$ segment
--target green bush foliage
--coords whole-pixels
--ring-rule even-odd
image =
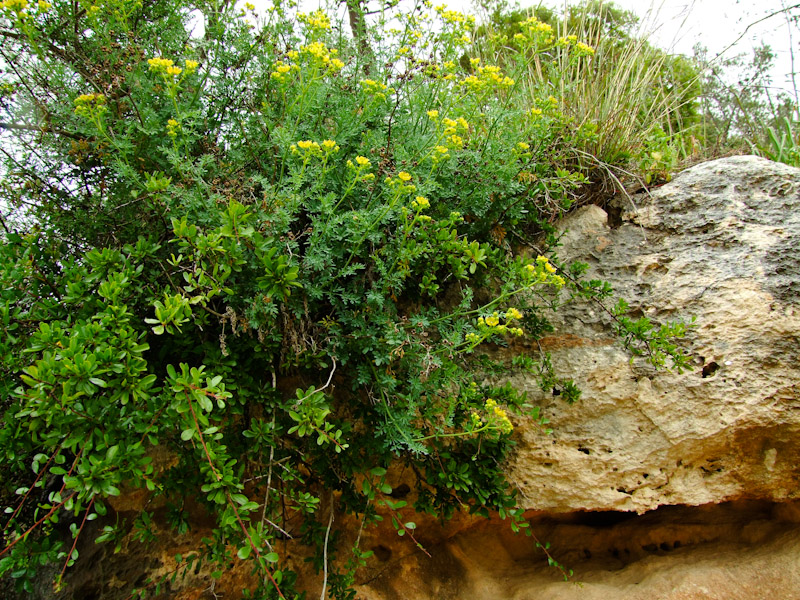
[[[42,1],[4,0],[0,16],[3,130],[16,141],[3,147],[3,239],[0,248],[0,399],[3,416],[0,444],[6,510],[0,571],[29,593],[39,566],[56,562],[56,586],[79,557],[85,523],[101,518],[100,542],[154,538],[153,515],[143,510],[131,524],[111,517],[107,498],[140,489],[165,500],[175,533],[187,531],[186,498],[195,497],[215,520],[214,536],[188,556],[177,557],[177,571],[201,561],[220,572],[234,561],[250,561],[262,582],[249,598],[293,597],[295,580],[276,541],[286,534],[286,515],[301,516],[302,532],[334,598],[352,598],[353,572],[370,553],[328,542],[322,497],[369,525],[386,516],[413,547],[415,526],[404,500],[391,499],[386,470],[393,464],[410,465],[417,477],[414,511],[448,517],[459,509],[509,518],[516,529],[527,527],[501,464],[511,444],[513,413],[547,423],[516,389],[486,383],[485,375],[516,367],[540,374],[543,386],[561,386],[574,401],[578,390],[554,375],[546,356],[522,357],[510,366],[489,361],[486,350],[547,332],[546,311],[558,307],[561,288],[595,299],[611,293],[596,282],[582,283],[545,252],[515,253],[516,245],[552,237],[551,221],[568,209],[585,176],[569,167],[575,139],[592,131],[570,128],[553,95],[518,102],[515,70],[554,44],[532,19],[519,43],[519,60],[504,69],[467,57],[474,19],[426,4],[398,13],[387,8],[372,32],[360,4],[347,5],[356,38],[322,11],[300,14],[292,3],[277,1],[263,13],[227,2],[120,0]],[[573,41],[559,46],[573,66],[592,61],[592,48]],[[155,469],[151,455],[156,445],[175,458],[173,466]],[[662,362],[665,356],[640,322],[631,338],[651,345]],[[663,345],[680,366],[686,360],[674,346]]]

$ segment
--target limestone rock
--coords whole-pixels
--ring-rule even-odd
[[[526,508],[559,512],[582,510],[648,511],[662,505],[697,505],[746,498],[779,501],[800,496],[798,461],[800,438],[800,170],[751,156],[738,156],[701,164],[679,174],[670,184],[631,199],[615,199],[609,214],[595,206],[584,207],[563,222],[561,258],[589,263],[589,278],[609,281],[617,294],[628,301],[634,316],[647,315],[654,323],[696,317],[696,326],[686,338],[688,350],[696,358],[693,371],[680,374],[657,371],[638,358],[631,366],[628,354],[611,335],[610,320],[598,306],[574,306],[556,316],[556,333],[544,342],[559,373],[572,377],[583,391],[582,399],[572,406],[539,391],[535,382],[518,377],[514,382],[543,403],[555,431],[550,437],[535,428],[521,428],[521,447],[512,465],[511,478],[521,488]]]

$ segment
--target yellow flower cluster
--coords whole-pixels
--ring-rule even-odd
[[[301,140],[296,143],[291,145],[290,150],[293,154],[301,154],[304,158],[317,157],[327,158],[329,156],[338,152],[340,148],[334,140],[324,140],[321,144],[310,140]]]
[[[91,119],[107,110],[105,96],[101,94],[82,94],[74,100],[75,107],[74,111],[76,115],[82,116]]]
[[[449,149],[447,146],[439,144],[434,147],[430,155],[430,157],[434,165],[436,165],[441,162],[450,158]]]
[[[439,141],[444,141],[446,145],[438,144],[436,146],[431,154],[432,159],[435,164],[449,157],[448,153],[449,149],[461,149],[464,145],[464,138],[457,133],[465,133],[469,131],[469,124],[462,116],[455,120],[445,117],[439,122],[440,134]],[[431,120],[435,122],[439,120],[439,110],[429,110],[426,114]]]
[[[545,99],[539,99],[541,98],[534,99],[534,105],[530,110],[530,115],[535,118],[539,118],[544,114],[549,114],[554,116],[558,116],[556,112],[559,106],[559,101],[554,96],[550,95]]]
[[[505,316],[507,320],[518,320],[522,318],[523,314],[517,309],[512,307],[507,310]]]
[[[348,160],[346,164],[349,169],[354,170],[356,174],[353,184],[354,186],[357,181],[366,182],[372,181],[376,176],[372,173],[366,173],[362,175],[362,172],[370,168],[371,166],[371,162],[368,158],[358,155],[355,160],[355,164],[352,160]]]
[[[359,82],[362,88],[362,91],[366,94],[372,96],[377,99],[384,100],[391,91],[387,86],[382,83],[369,79],[364,79]]]
[[[397,187],[398,193],[412,193],[416,191],[416,186],[411,183],[412,175],[405,171],[400,171],[396,178],[388,177],[386,178],[385,183],[391,187]]]
[[[287,80],[289,73],[298,71],[301,69],[296,65],[289,65],[280,60],[276,62],[273,72],[271,74],[271,79],[277,80],[282,82]]]
[[[547,257],[539,255],[534,263],[525,264],[523,272],[525,276],[532,280],[533,283],[541,283],[554,285],[559,288],[566,284],[564,278],[556,274],[557,269],[552,265]]]
[[[167,135],[172,138],[176,138],[180,129],[180,125],[178,121],[174,119],[169,119],[166,127],[167,131]]]
[[[28,8],[29,4],[28,0],[4,0],[0,4],[0,8],[2,9],[11,11],[19,15],[21,14]]]
[[[426,197],[422,196],[416,196],[415,200],[411,202],[411,207],[418,212],[420,212],[429,208],[430,208],[430,202]]]
[[[469,129],[469,123],[462,117],[457,118],[459,119],[453,120],[448,118],[442,119],[442,124],[444,127],[443,135],[447,136],[455,134],[459,131],[467,132]]]
[[[500,67],[491,65],[477,67],[476,75],[469,75],[460,82],[460,85],[475,93],[485,92],[494,89],[507,89],[513,87],[515,83],[513,79],[502,74]]]
[[[467,432],[496,431],[502,434],[510,434],[513,430],[513,426],[509,419],[506,411],[500,407],[494,399],[489,398],[484,401],[483,416],[476,410],[471,411],[470,416],[470,422],[467,427]]]
[[[304,46],[300,47],[300,54],[311,62],[327,68],[329,72],[338,72],[345,66],[344,62],[337,58],[338,50],[334,48],[329,48],[322,42],[316,41]]]
[[[578,42],[575,47],[575,56],[591,56],[595,54],[595,49],[582,42]]]
[[[27,11],[30,5],[29,0],[3,0],[0,4],[0,11],[8,11],[14,13],[18,19],[24,19],[30,17],[29,13]],[[38,0],[36,6],[39,13],[43,13],[52,8],[52,4],[44,0]]]
[[[552,43],[554,38],[552,26],[539,20],[535,17],[530,17],[520,24],[522,31],[514,36],[514,40],[522,45],[530,44],[543,45],[548,45]]]
[[[563,47],[568,47],[577,43],[577,35],[570,35],[565,37],[559,37],[557,45]]]
[[[465,15],[458,11],[448,10],[444,4],[439,6],[435,7],[436,12],[440,15],[443,21],[448,24],[461,26],[467,29],[472,29],[475,25],[475,17],[471,15]]]
[[[513,430],[513,426],[510,421],[505,410],[499,407],[496,401],[490,398],[485,401],[484,407],[490,427],[498,429],[502,434],[510,434]]]
[[[301,12],[297,14],[297,20],[306,25],[312,32],[319,33],[331,30],[331,25],[330,20],[326,13],[321,10],[317,10],[309,15]]]
[[[523,315],[519,310],[512,308],[502,315],[496,311],[487,317],[478,317],[477,324],[480,335],[470,339],[468,335],[465,339],[469,342],[486,339],[488,336],[493,334],[522,336],[524,332],[522,328],[509,326],[512,321],[520,319]],[[501,323],[501,319],[505,320],[505,323]]]
[[[156,57],[148,60],[149,70],[154,72],[161,73],[164,77],[165,81],[174,81],[177,77],[183,73],[185,75],[190,74],[197,70],[199,63],[193,60],[185,60],[183,68],[176,66],[173,60],[161,57]]]
[[[334,153],[338,152],[340,148],[335,141],[331,140],[324,140],[322,143],[323,152],[327,154]]]

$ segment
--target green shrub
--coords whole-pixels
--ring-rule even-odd
[[[500,466],[512,440],[511,412],[546,422],[518,391],[484,383],[484,373],[506,369],[483,354],[515,337],[546,332],[546,315],[566,283],[583,296],[600,296],[542,255],[515,255],[511,246],[552,232],[551,222],[568,208],[583,176],[568,169],[571,143],[554,97],[537,110],[515,100],[517,76],[492,65],[460,60],[471,41],[472,19],[443,9],[384,15],[398,29],[368,34],[360,5],[350,5],[350,18],[361,35],[354,41],[322,12],[295,16],[293,5],[278,1],[260,18],[250,5],[126,0],[38,3],[8,0],[2,6],[4,129],[17,135],[4,152],[0,303],[3,427],[0,433],[7,514],[0,570],[29,592],[38,566],[56,561],[59,577],[78,559],[80,535],[88,520],[103,519],[98,543],[153,539],[153,514],[143,510],[131,525],[109,517],[107,498],[141,488],[170,505],[167,520],[178,534],[187,531],[186,497],[196,496],[215,521],[213,539],[176,563],[176,574],[204,560],[220,571],[233,560],[251,561],[263,584],[250,597],[290,597],[294,580],[274,542],[301,516],[303,534],[335,597],[351,597],[352,573],[370,554],[330,542],[319,506],[325,489],[340,509],[371,524],[385,516],[415,544],[411,507],[388,496],[387,468],[396,461],[413,467],[418,496],[413,510],[447,517],[458,509],[510,518],[515,529],[527,527]],[[515,364],[541,374],[543,386],[564,385],[573,401],[578,392],[553,374],[545,355]],[[165,446],[176,464],[155,469],[151,456],[155,445]],[[564,47],[574,68],[591,59],[590,47]],[[524,50],[535,54],[549,42],[529,37]],[[53,527],[59,519],[68,522],[68,536]]]

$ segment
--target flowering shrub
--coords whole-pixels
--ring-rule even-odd
[[[354,41],[323,10],[307,15],[278,0],[260,16],[255,7],[127,0],[29,5],[23,0],[7,0],[2,4],[3,109],[18,136],[4,160],[0,304],[3,428],[0,435],[7,507],[0,570],[29,592],[38,565],[57,562],[57,587],[87,542],[80,536],[89,520],[102,519],[101,543],[154,538],[156,518],[144,509],[131,525],[110,515],[108,498],[140,488],[169,507],[168,525],[185,533],[187,498],[196,496],[215,521],[213,540],[176,561],[176,572],[200,560],[219,567],[250,560],[261,583],[248,597],[290,597],[294,579],[275,540],[290,535],[307,540],[334,597],[351,598],[352,573],[371,553],[329,539],[320,509],[323,490],[335,492],[328,502],[370,524],[389,514],[399,533],[416,542],[410,508],[388,496],[387,468],[398,461],[413,466],[417,511],[449,516],[458,508],[509,518],[516,529],[526,526],[500,466],[513,434],[512,415],[527,414],[545,423],[514,389],[485,383],[483,373],[509,368],[486,358],[486,350],[541,331],[546,309],[557,307],[560,289],[573,284],[545,253],[515,253],[516,246],[551,230],[549,223],[569,206],[584,177],[558,162],[556,98],[517,102],[515,73],[467,58],[474,19],[442,8],[391,15],[392,32],[371,34],[357,5]],[[591,61],[591,48],[571,39],[554,41],[533,23],[523,39],[526,57],[539,46],[558,44],[578,61]],[[544,355],[525,363],[549,387],[557,382]],[[151,455],[158,444],[175,458],[170,467],[155,467]],[[53,526],[60,519],[69,523],[67,535]]]

